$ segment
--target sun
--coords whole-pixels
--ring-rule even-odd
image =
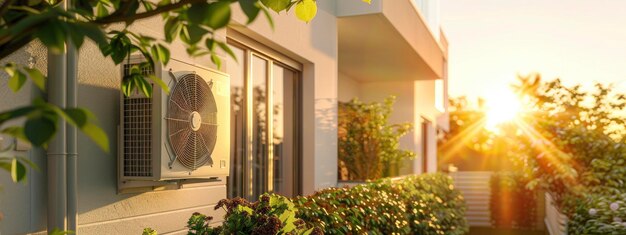
[[[518,116],[521,111],[522,107],[520,99],[511,91],[507,90],[496,92],[490,94],[486,98],[486,120],[485,129],[492,131],[497,131],[497,126],[503,123],[509,122],[514,120]]]

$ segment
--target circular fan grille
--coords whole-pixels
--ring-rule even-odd
[[[215,100],[210,88],[206,81],[201,77],[195,74],[185,74],[179,78],[169,97],[167,118],[168,134],[168,140],[178,162],[187,168],[193,170],[206,164],[213,164],[211,154],[215,147],[217,135],[217,109]]]

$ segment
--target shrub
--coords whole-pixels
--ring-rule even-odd
[[[518,173],[508,172],[498,172],[493,174],[490,181],[491,189],[490,208],[492,224],[496,227],[505,228],[517,228],[530,229],[535,228],[535,224],[537,217],[537,193],[536,189],[529,189],[526,186],[530,180]]]
[[[613,190],[600,193],[596,193],[590,194],[576,204],[575,212],[571,215],[567,225],[568,234],[578,235],[579,234],[626,234],[626,193],[622,193],[618,190]]]
[[[296,218],[295,213],[297,210],[289,199],[279,195],[271,194],[265,194],[260,196],[257,202],[251,203],[242,198],[226,199],[221,199],[215,207],[216,211],[221,208],[226,211],[222,225],[217,227],[211,227],[209,224],[213,218],[199,213],[194,213],[188,221],[189,235],[203,235],[236,234],[271,235],[278,234],[321,234],[320,228],[308,228],[303,220]]]
[[[465,234],[468,230],[468,226],[464,216],[465,210],[464,201],[459,191],[454,189],[452,181],[448,176],[441,174],[428,174],[417,176],[411,176],[395,181],[388,179],[383,179],[350,188],[331,188],[322,190],[310,196],[298,197],[294,200],[298,209],[297,216],[314,226],[322,227],[325,234]]]
[[[226,210],[223,225],[216,227],[209,227],[212,217],[195,212],[188,221],[189,235],[246,234],[300,234],[304,235],[329,234],[413,234],[436,235],[440,234],[459,235],[469,232],[465,216],[465,204],[460,192],[455,189],[449,176],[442,174],[426,174],[428,175],[409,176],[400,180],[383,179],[350,188],[328,188],[309,196],[301,196],[291,199],[272,194],[265,194],[260,197],[259,201],[252,203],[240,198],[221,200],[215,208]],[[143,234],[156,235],[156,231],[147,228]]]
[[[412,158],[416,155],[412,152],[399,149],[399,138],[403,136],[413,129],[411,123],[397,124],[389,124],[388,119],[392,111],[392,107],[395,99],[392,95],[382,103],[374,102],[368,104],[363,103],[356,99],[346,103],[339,103],[338,118],[338,159],[340,163],[340,172],[343,168],[347,169],[347,176],[346,180],[368,180],[391,176],[392,167],[397,166],[403,159]]]

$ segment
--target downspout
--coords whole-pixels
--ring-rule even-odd
[[[49,142],[47,154],[47,183],[48,194],[47,228],[49,234],[56,228],[63,231],[67,229],[66,225],[67,211],[67,196],[66,157],[66,129],[65,122],[60,119],[57,122],[58,128],[56,136]],[[48,101],[53,104],[61,108],[65,108],[66,102],[66,94],[67,58],[65,52],[57,54],[48,50]]]
[[[47,154],[47,205],[47,229],[49,234],[56,229],[63,231],[67,230],[67,218],[68,206],[67,195],[68,191],[67,182],[67,156],[66,133],[66,125],[64,120],[60,119],[57,122],[58,129],[56,135],[49,143]],[[48,77],[47,81],[48,89],[48,101],[62,109],[66,108],[67,70],[67,50],[69,45],[66,44],[65,52],[59,53],[55,53],[48,50]],[[66,0],[60,6],[63,10],[67,9],[68,3]]]
[[[77,235],[77,198],[78,194],[77,189],[77,160],[78,156],[77,147],[77,131],[75,127],[67,124],[67,204],[67,211],[68,219],[67,223],[68,227],[67,229],[73,231]],[[77,64],[78,58],[77,51],[73,43],[68,42],[67,57],[67,108],[77,108]]]

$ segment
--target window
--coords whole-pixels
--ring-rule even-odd
[[[243,36],[239,36],[235,38],[229,38],[228,42],[236,57],[236,61],[232,58],[228,58],[227,65],[227,71],[230,76],[231,84],[231,170],[228,182],[228,196],[232,198],[237,196],[253,200],[263,193],[272,192],[286,196],[293,196],[299,193],[300,176],[298,171],[300,159],[299,144],[299,115],[300,93],[299,82],[300,74],[299,69],[288,65],[296,63],[281,56],[277,58],[276,53]]]

